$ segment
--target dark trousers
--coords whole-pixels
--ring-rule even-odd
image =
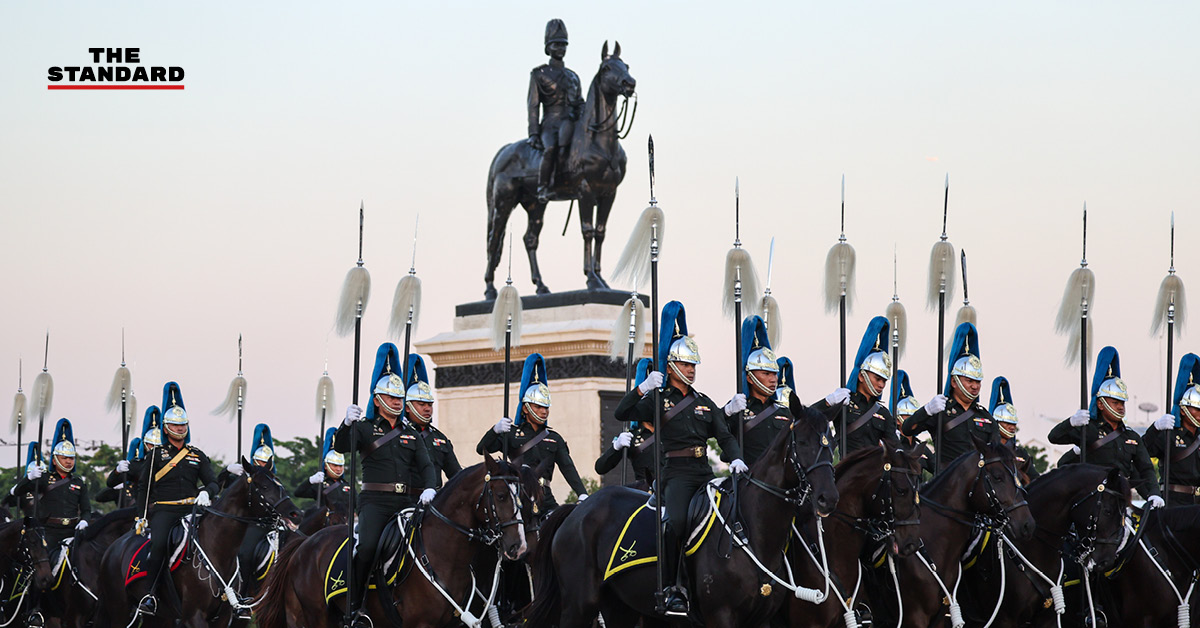
[[[171,505],[169,506],[155,506],[149,515],[150,543],[150,549],[147,559],[147,573],[151,588],[149,593],[153,596],[159,585],[159,575],[170,551],[168,546],[170,530],[179,521],[191,512],[193,506],[185,505]]]
[[[415,504],[411,496],[365,491],[359,495],[358,524],[358,542],[354,560],[354,586],[359,608],[367,590],[366,582],[376,559],[381,534],[388,522],[395,518],[398,512]]]
[[[257,566],[255,552],[258,545],[267,535],[268,530],[258,525],[249,525],[238,553],[238,559],[240,567],[241,579],[246,586],[242,587],[244,591],[252,591],[256,589],[256,570]]]
[[[667,512],[664,541],[664,582],[669,583],[678,580],[678,568],[681,549],[687,533],[689,505],[696,492],[714,477],[707,459],[672,459],[667,461],[664,469],[663,488],[664,505]]]

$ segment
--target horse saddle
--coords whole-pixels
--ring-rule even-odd
[[[377,570],[380,566],[387,586],[393,586],[410,565],[408,560],[407,547],[412,541],[419,522],[409,521],[409,515],[412,511],[410,509],[403,512],[385,526],[378,543],[375,562],[370,571],[371,575],[368,581],[368,588],[373,589],[377,588]],[[345,557],[347,541],[343,540],[329,561],[324,582],[325,599],[327,603],[346,592],[346,573],[347,561]]]
[[[634,566],[653,563],[657,560],[655,509],[652,498],[645,503],[639,506],[630,514],[613,544],[604,575],[604,581]],[[689,509],[689,519],[692,531],[685,546],[685,552],[689,555],[693,554],[704,542],[715,521],[715,511],[711,506],[706,490],[701,490],[693,497]],[[717,491],[714,496],[719,507],[722,496],[721,492]],[[719,485],[723,480],[712,480],[713,485]]]
[[[278,546],[278,530],[272,530],[258,542],[255,547],[253,563],[254,566],[253,573],[255,580],[260,581],[264,580],[267,575],[277,556]]]
[[[54,581],[49,590],[57,590],[61,584],[63,577],[63,573],[67,571],[64,567],[68,559],[73,539],[73,537],[65,540],[56,547],[51,549],[50,561],[54,566],[52,570],[52,577]]]
[[[186,557],[191,541],[190,515],[177,523],[169,530],[167,547],[170,548],[168,563],[170,572],[177,570]],[[146,539],[138,548],[131,557],[126,569],[125,582],[126,586],[148,574],[147,568],[150,549],[150,540]]]

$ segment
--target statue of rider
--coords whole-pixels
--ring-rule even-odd
[[[527,100],[529,131],[529,142],[532,147],[542,152],[538,183],[538,199],[544,203],[549,200],[551,183],[561,149],[566,150],[570,144],[575,120],[579,119],[583,103],[579,76],[564,65],[564,59],[568,43],[567,31],[563,20],[555,18],[547,22],[544,41],[545,52],[550,58],[549,62],[532,69]]]

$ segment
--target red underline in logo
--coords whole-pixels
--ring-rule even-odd
[[[77,85],[73,84],[71,85],[48,85],[47,90],[183,90],[185,85]]]

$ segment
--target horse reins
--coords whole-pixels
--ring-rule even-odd
[[[520,490],[520,478],[516,476],[493,476],[486,474],[484,480],[484,489],[481,493],[476,503],[476,508],[480,507],[486,497],[487,505],[485,510],[486,516],[483,527],[475,528],[468,528],[451,520],[431,503],[426,507],[429,512],[456,531],[466,536],[472,541],[480,541],[489,546],[494,545],[502,537],[504,528],[523,523],[519,502]],[[502,481],[508,489],[510,480],[518,487],[514,496],[514,518],[501,523],[491,483],[495,481]]]

